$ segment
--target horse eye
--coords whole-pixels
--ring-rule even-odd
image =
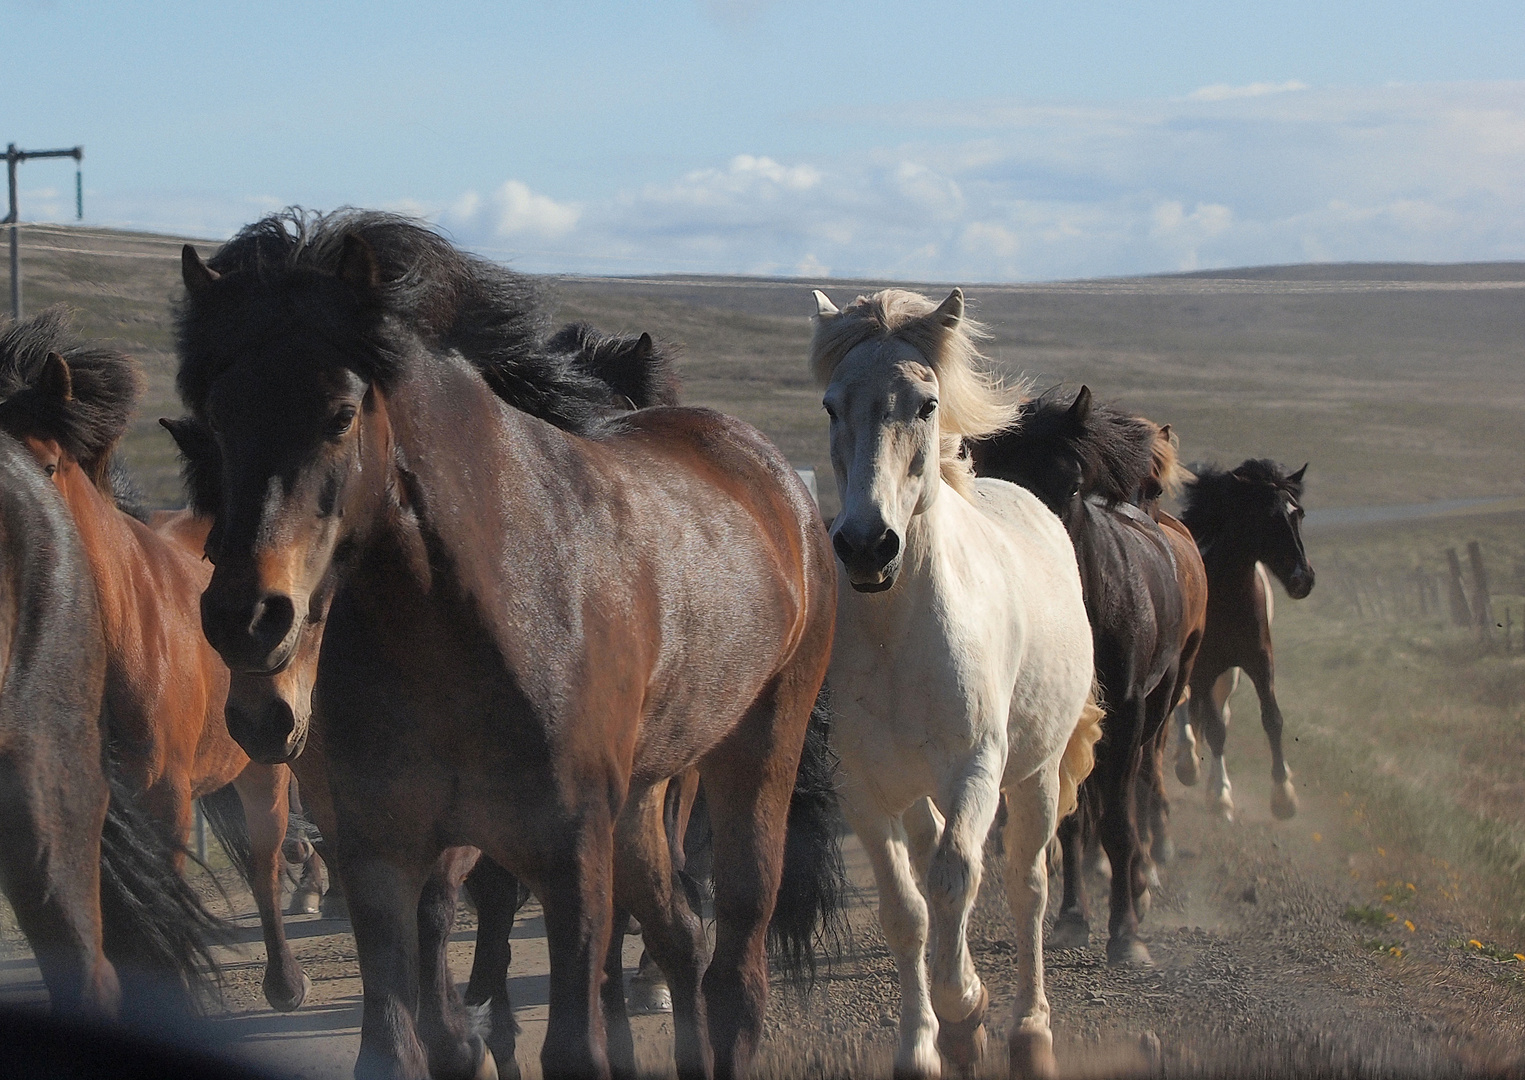
[[[823,403],[823,408],[829,417],[833,422],[838,418],[835,410],[829,403]]]
[[[938,405],[938,400],[934,398],[928,400],[922,404],[918,411],[917,418],[920,420],[926,420],[930,418],[936,410]]]
[[[342,436],[351,428],[357,411],[355,407],[347,405],[338,410],[331,418],[329,422],[329,437],[336,438]]]
[[[48,477],[51,478],[56,474],[58,467],[56,464],[50,463],[45,466],[45,472]]]

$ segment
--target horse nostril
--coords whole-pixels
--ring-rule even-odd
[[[894,559],[900,550],[900,538],[894,530],[886,530],[874,547],[874,557],[883,564],[887,564]]]
[[[856,554],[854,547],[841,531],[833,537],[833,548],[840,559],[845,563],[850,563]]]
[[[295,620],[294,602],[285,594],[272,594],[261,601],[256,609],[255,617],[250,626],[250,636],[263,647],[272,648],[284,641]]]

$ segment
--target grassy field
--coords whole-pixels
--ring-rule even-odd
[[[1009,372],[1031,376],[1039,386],[1086,380],[1095,391],[1176,426],[1187,459],[1233,463],[1249,456],[1272,456],[1294,466],[1310,460],[1308,501],[1311,508],[1415,503],[1444,498],[1525,495],[1525,426],[1525,263],[1457,266],[1308,266],[1078,283],[966,286],[972,310],[993,332],[987,349]],[[841,304],[876,283],[682,278],[547,280],[558,321],[586,318],[612,331],[646,331],[680,347],[687,399],[741,415],[766,431],[798,465],[818,468],[827,511],[835,505],[818,391],[804,371],[811,286],[821,285]],[[64,301],[79,309],[82,330],[135,352],[148,374],[148,394],[124,451],[152,498],[167,502],[177,497],[170,442],[154,421],[179,409],[173,394],[172,305],[179,294],[178,239],[57,227],[33,227],[23,234],[23,262],[27,309]],[[947,283],[913,286],[933,294],[947,291]]]
[[[1010,371],[1046,384],[1086,381],[1099,393],[1177,427],[1187,459],[1233,463],[1252,455],[1310,464],[1307,501],[1311,509],[1414,504],[1449,498],[1525,497],[1525,264],[1280,267],[1137,279],[1027,285],[965,285],[973,311],[991,330],[988,352]],[[1402,600],[1403,575],[1444,568],[1444,549],[1482,541],[1498,608],[1525,622],[1525,512],[1443,518],[1377,527],[1314,530],[1309,543],[1321,583],[1307,603],[1279,605],[1279,686],[1289,722],[1289,756],[1301,780],[1341,799],[1372,844],[1401,844],[1448,867],[1465,867],[1503,935],[1525,932],[1525,655],[1503,654]],[[547,280],[558,320],[587,319],[611,331],[646,331],[681,348],[686,398],[744,416],[769,434],[797,465],[817,468],[826,512],[836,508],[818,392],[805,373],[811,286],[821,285],[840,305],[876,283],[687,278]],[[22,241],[28,309],[63,301],[78,309],[81,329],[138,354],[147,374],[147,397],[123,451],[151,499],[166,506],[179,500],[171,443],[154,421],[179,410],[173,394],[172,305],[178,294],[178,239],[51,227],[27,230]],[[1252,694],[1237,701],[1235,747],[1259,740]],[[1360,613],[1350,600],[1352,589],[1393,599]],[[948,283],[915,287],[941,294]]]

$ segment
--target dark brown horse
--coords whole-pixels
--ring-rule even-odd
[[[1209,598],[1206,629],[1198,661],[1190,681],[1189,726],[1182,724],[1176,772],[1183,783],[1194,783],[1199,775],[1193,735],[1205,737],[1213,756],[1206,795],[1210,806],[1227,818],[1234,812],[1224,758],[1227,731],[1224,706],[1227,694],[1216,684],[1236,667],[1245,671],[1255,687],[1272,756],[1272,814],[1283,820],[1295,815],[1298,806],[1282,747],[1283,718],[1275,696],[1269,586],[1261,565],[1280,581],[1294,600],[1309,595],[1316,579],[1301,539],[1303,479],[1307,465],[1290,474],[1270,459],[1251,459],[1230,471],[1204,467],[1185,487],[1183,518],[1197,541],[1208,574]]]
[[[1112,869],[1111,911],[1107,951],[1109,964],[1150,963],[1149,951],[1136,934],[1140,909],[1146,902],[1148,864],[1140,849],[1136,795],[1147,754],[1176,701],[1200,639],[1187,603],[1202,569],[1193,549],[1135,505],[1155,470],[1159,427],[1093,400],[1087,386],[1072,395],[1054,390],[1023,405],[1021,420],[1015,430],[969,444],[976,472],[1015,482],[1034,492],[1059,516],[1074,543],[1093,638],[1096,673],[1104,698],[1103,736],[1096,746],[1096,767],[1081,787],[1080,810],[1059,823],[1059,838],[1064,850],[1064,898],[1050,940],[1061,945],[1085,945],[1089,939],[1089,916],[1080,873],[1083,815],[1091,815]]]
[[[117,504],[111,457],[132,412],[140,383],[136,363],[121,353],[80,343],[69,331],[64,310],[54,307],[17,326],[0,352],[0,427],[23,442],[63,497],[80,536],[99,603],[107,650],[105,697],[120,773],[147,812],[164,824],[172,841],[183,845],[191,829],[192,801],[233,783],[249,824],[253,854],[251,883],[268,947],[264,991],[271,1006],[285,1011],[300,1006],[310,984],[287,944],[279,902],[279,849],[286,832],[288,771],[284,765],[255,764],[229,735],[223,715],[229,673],[200,630],[199,597],[210,577],[210,567],[178,538],[191,526],[171,518],[163,535]]]
[[[199,468],[198,502],[218,518],[207,548],[217,567],[202,604],[206,633],[235,670],[265,675],[288,664],[323,583],[332,581],[316,688],[339,830],[336,856],[349,893],[365,989],[360,1075],[472,1075],[481,1057],[462,1045],[420,1047],[414,1016],[419,949],[416,904],[440,852],[455,844],[476,846],[529,883],[543,904],[551,959],[551,1019],[541,1063],[548,1077],[608,1073],[599,991],[616,902],[634,913],[672,988],[678,1068],[687,1077],[743,1071],[759,1037],[768,981],[764,942],[784,863],[785,821],[805,731],[829,655],[835,586],[832,554],[810,497],[779,452],[745,424],[706,410],[651,409],[608,420],[602,407],[552,425],[533,413],[562,374],[535,362],[536,305],[524,279],[463,255],[417,224],[381,214],[350,213],[327,218],[273,217],[245,229],[206,265],[187,249],[179,389],[218,457]],[[706,971],[702,928],[672,876],[661,812],[666,779],[698,765],[715,836],[716,951]],[[238,734],[256,758],[284,761],[300,752],[307,730],[256,721]]]
[[[156,825],[139,810],[118,776],[101,718],[108,657],[86,557],[67,509],[19,442],[0,432],[0,883],[36,958],[55,1013],[102,1019],[158,1012],[157,995],[197,986],[210,967],[205,934],[214,926],[172,864],[172,852]],[[0,351],[16,347],[26,330],[0,327]]]

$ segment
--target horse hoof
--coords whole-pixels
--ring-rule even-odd
[[[671,990],[665,981],[658,979],[632,978],[629,983],[627,997],[627,1008],[631,1015],[671,1014],[673,1010]]]
[[[1045,1031],[1020,1031],[1013,1033],[1008,1043],[1011,1076],[1015,1078],[1030,1078],[1034,1080],[1052,1080],[1058,1076],[1057,1064],[1053,1049],[1052,1032]]]
[[[1154,963],[1146,946],[1136,938],[1115,938],[1108,941],[1107,951],[1108,965],[1116,967],[1151,967]]]
[[[1288,820],[1295,816],[1299,807],[1297,798],[1291,784],[1290,773],[1287,780],[1280,784],[1273,787],[1271,798],[1271,808],[1274,817],[1280,820]]]
[[[944,1021],[939,1017],[939,1029],[936,1044],[941,1054],[964,1075],[971,1074],[983,1058],[987,1048],[988,1036],[983,1021],[988,1010],[989,1000],[988,990],[982,985],[980,999],[972,1011],[961,1021]]]
[[[302,889],[293,893],[286,914],[291,915],[316,915],[320,914],[322,897],[316,890]]]
[[[1046,944],[1054,949],[1086,948],[1089,944],[1089,926],[1087,920],[1076,911],[1061,912],[1048,935]]]
[[[292,996],[288,997],[272,991],[268,983],[265,987],[265,995],[268,1003],[276,1012],[292,1012],[301,1006],[313,986],[310,979],[305,972],[302,974],[300,986]]]

